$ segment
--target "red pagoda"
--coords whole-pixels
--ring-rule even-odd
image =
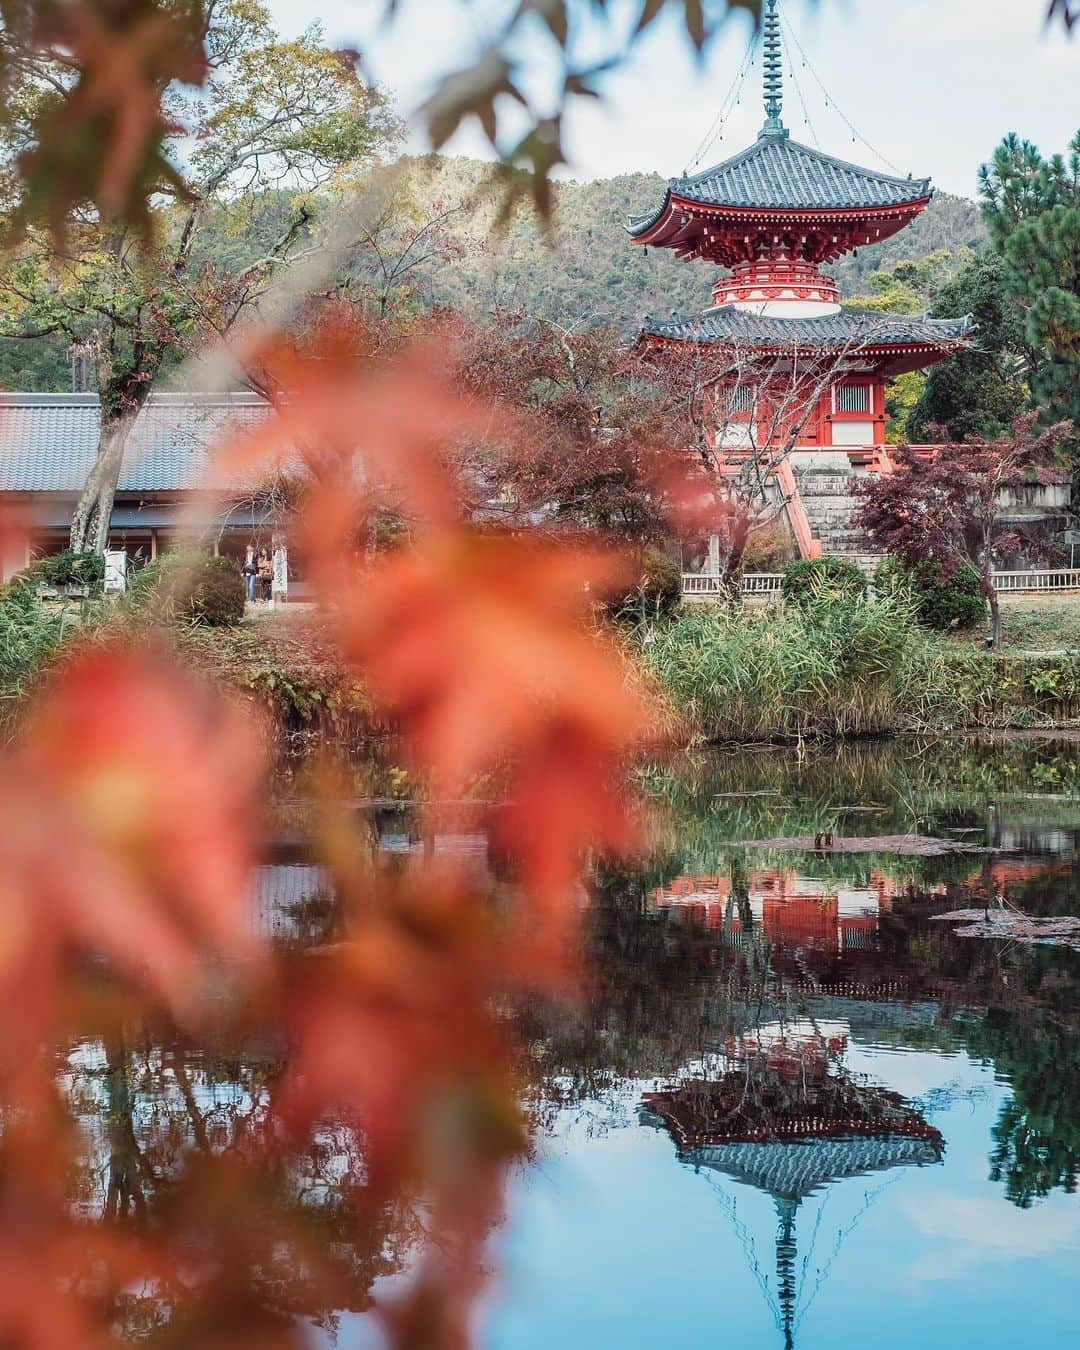
[[[926,368],[964,347],[974,327],[971,316],[954,319],[896,316],[841,307],[835,281],[823,268],[852,249],[881,242],[900,231],[925,209],[932,195],[930,180],[887,176],[833,157],[792,140],[782,121],[782,60],[778,0],[767,0],[763,24],[764,101],[766,118],[755,144],[705,172],[670,180],[663,200],[654,212],[630,220],[627,227],[634,244],[671,249],[685,261],[704,260],[724,269],[713,287],[712,305],[701,314],[645,319],[639,341],[671,352],[740,347],[775,360],[787,353],[844,353],[829,378],[815,386],[801,417],[791,459],[796,473],[807,452],[816,452],[816,467],[847,473],[885,468],[886,382],[899,373]]]

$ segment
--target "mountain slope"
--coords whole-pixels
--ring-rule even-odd
[[[451,203],[474,198],[467,222],[455,226],[464,252],[451,266],[438,269],[427,281],[430,300],[470,310],[517,309],[567,323],[582,320],[602,320],[633,327],[643,314],[699,309],[707,306],[715,271],[709,265],[680,262],[666,252],[631,245],[623,227],[628,216],[645,211],[660,201],[666,185],[658,174],[631,174],[589,182],[563,181],[556,185],[551,237],[531,210],[519,207],[502,237],[495,232],[497,204],[482,194],[488,167],[473,159],[433,157],[404,162],[422,199]],[[982,248],[986,238],[976,204],[941,192],[911,227],[881,244],[841,259],[833,269],[843,295],[863,290],[871,272],[941,250],[954,257],[956,270],[968,250]]]
[[[681,263],[667,252],[632,246],[623,227],[627,218],[659,203],[666,186],[659,174],[635,173],[590,182],[562,181],[554,187],[555,210],[550,228],[528,206],[517,207],[504,231],[498,228],[498,192],[486,188],[492,166],[474,159],[433,155],[403,160],[376,178],[375,193],[389,191],[396,215],[386,234],[390,249],[436,216],[445,216],[437,232],[439,247],[417,250],[432,255],[407,275],[414,304],[451,306],[480,316],[508,310],[563,323],[608,322],[632,333],[644,315],[700,310],[708,304],[715,270],[709,265]],[[834,269],[843,295],[867,290],[867,278],[875,270],[943,251],[942,284],[954,273],[967,250],[982,248],[986,236],[975,203],[941,193],[909,228],[885,242],[841,259]],[[212,222],[204,246],[210,257],[236,268],[262,256],[280,231],[288,194],[273,192],[253,203],[239,230],[235,220]],[[61,390],[70,387],[70,359],[64,339],[0,340],[0,389]]]

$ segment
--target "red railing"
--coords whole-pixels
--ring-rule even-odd
[[[789,523],[796,540],[801,556],[807,559],[821,557],[821,544],[814,537],[799,494],[798,485],[788,459],[784,458],[776,469],[777,480],[787,501],[786,509]]]

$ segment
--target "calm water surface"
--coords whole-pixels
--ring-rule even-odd
[[[652,857],[638,868],[595,868],[588,925],[590,984],[577,1012],[536,1004],[519,1012],[536,1159],[514,1175],[505,1221],[491,1239],[496,1278],[481,1314],[479,1341],[488,1350],[736,1347],[741,1350],[1037,1347],[1080,1343],[1075,1290],[1080,1268],[1080,1013],[1080,954],[1065,947],[965,937],[932,916],[960,908],[1045,915],[1080,915],[1080,741],[957,741],[712,754],[641,770],[659,820]],[[256,880],[266,925],[284,939],[321,939],[327,911],[326,879],[287,830]],[[357,1259],[358,1303],[311,1333],[311,1344],[358,1350],[381,1344],[365,1290],[384,1294],[408,1273],[412,1236],[390,1220]],[[192,1073],[209,1123],[259,1103],[261,1071],[238,1062]],[[110,1103],[141,1134],[168,1117],[168,1085],[148,1074],[144,1099]],[[882,840],[900,834],[958,841],[970,852],[906,857]],[[400,814],[379,822],[384,849],[415,848]],[[449,833],[428,845],[471,853],[486,866],[484,840]],[[87,1049],[87,1079],[117,1086],[118,1074],[102,1071]],[[783,842],[831,830],[833,850]],[[868,853],[844,851],[852,838],[879,840]]]
[[[596,977],[587,1030],[543,1040],[550,1110],[538,1165],[517,1179],[499,1251],[504,1273],[488,1314],[486,1345],[511,1350],[553,1346],[784,1347],[1023,1347],[1080,1342],[1074,1283],[1080,1271],[1080,1049],[1077,1044],[1077,954],[1055,947],[963,938],[930,916],[968,905],[1016,905],[1033,914],[1080,914],[1078,746],[1073,743],[859,747],[801,758],[784,751],[715,757],[649,780],[668,817],[663,855],[644,873],[602,877],[594,930]],[[838,837],[915,833],[955,839],[996,852],[937,858],[731,848],[732,841],[812,834],[831,825]]]
[[[484,1315],[482,1342],[493,1350],[604,1347],[803,1347],[1025,1347],[1078,1343],[1075,1279],[1080,1272],[1080,1061],[1076,953],[1057,947],[963,938],[931,915],[973,905],[1047,915],[1080,913],[1080,746],[1064,741],[858,746],[803,756],[781,750],[712,756],[645,775],[664,820],[656,856],[647,868],[598,874],[591,932],[593,979],[581,1018],[537,1008],[525,1021],[536,1069],[531,1104],[538,1121],[538,1161],[515,1178],[506,1223],[493,1245],[501,1273]],[[956,840],[994,852],[932,858],[732,847],[737,841],[806,835],[831,826],[836,838],[910,833]],[[345,1319],[342,1344],[375,1345],[365,1318]]]

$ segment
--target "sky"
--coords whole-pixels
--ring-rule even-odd
[[[1080,30],[1069,39],[1062,25],[1045,28],[1046,0],[785,0],[781,8],[803,51],[797,50],[786,32],[784,120],[794,138],[878,170],[932,177],[939,189],[974,197],[977,169],[1007,131],[1017,131],[1048,153],[1063,149],[1080,123]],[[699,61],[672,17],[641,41],[628,62],[603,80],[603,101],[577,100],[563,138],[570,163],[562,176],[589,179],[649,170],[667,177],[684,172],[724,107],[747,51],[751,25],[737,13]],[[505,13],[511,0],[399,0],[399,16],[388,29],[379,22],[384,0],[267,0],[283,34],[291,36],[318,19],[330,41],[362,50],[368,70],[394,95],[402,115],[409,117],[442,74],[470,61]],[[747,72],[738,103],[733,105],[700,168],[733,155],[752,141],[762,122],[759,62]],[[576,48],[592,59],[619,47],[619,30],[639,7],[634,0],[609,0],[615,26],[602,29],[583,0],[575,19]],[[543,104],[554,69],[550,42],[538,25],[516,51],[526,91]],[[444,148],[447,152],[491,157],[480,130],[465,128]],[[407,148],[417,152],[429,147],[414,122]]]

